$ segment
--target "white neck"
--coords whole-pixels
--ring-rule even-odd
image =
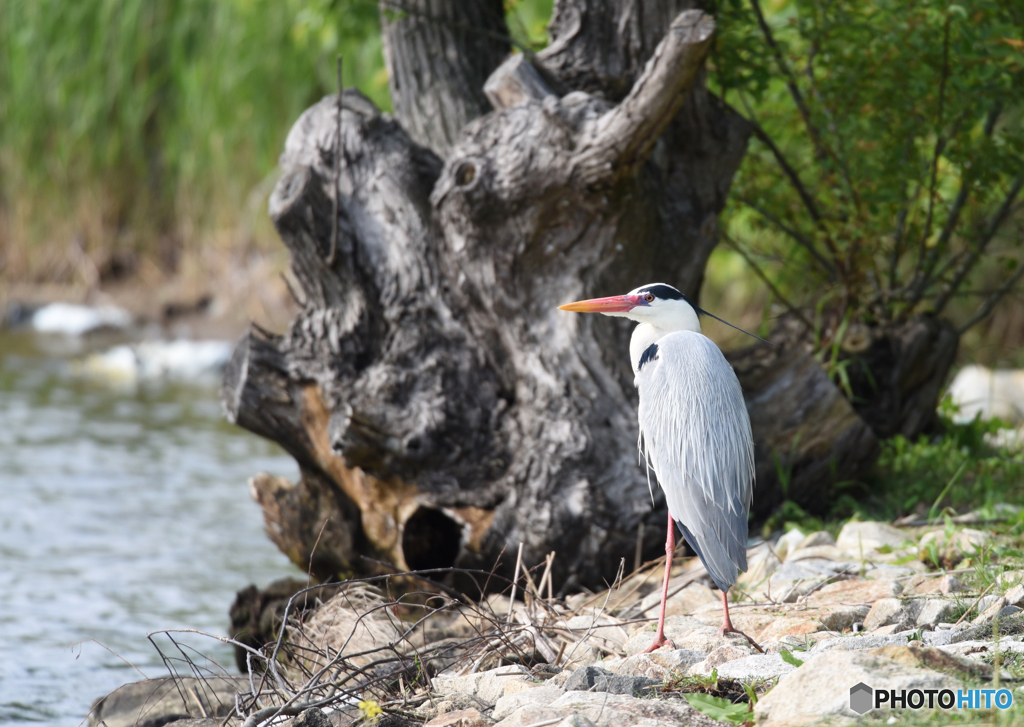
[[[631,365],[635,375],[639,372],[639,363],[641,357],[648,347],[655,343],[663,337],[671,333],[682,330],[688,330],[701,333],[700,324],[695,313],[691,320],[687,320],[684,325],[675,325],[670,328],[661,328],[647,322],[642,322],[637,325],[632,334],[630,344],[630,355]]]

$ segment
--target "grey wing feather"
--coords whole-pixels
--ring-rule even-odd
[[[642,452],[666,495],[669,510],[717,585],[725,591],[735,582],[738,570],[746,571],[747,523],[754,478],[753,444],[750,423],[738,379],[719,348],[701,333],[682,331],[658,339],[658,357],[645,364],[635,376],[640,400],[638,412]]]

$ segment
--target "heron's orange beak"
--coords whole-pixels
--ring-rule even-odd
[[[613,313],[623,313],[628,312],[638,305],[640,296],[630,295],[620,295],[579,301],[559,306],[559,310],[574,312]]]

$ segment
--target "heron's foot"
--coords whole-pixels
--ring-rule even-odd
[[[743,637],[760,653],[765,653],[762,647],[749,636],[743,632],[734,628],[730,624],[719,629],[719,635],[724,637],[729,633],[737,634]]]
[[[677,648],[671,639],[666,638],[663,633],[659,633],[648,647],[644,649],[641,653],[650,653],[657,650],[663,646],[668,645],[674,650]]]

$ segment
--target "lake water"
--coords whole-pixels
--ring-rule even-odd
[[[297,572],[264,535],[261,511],[248,495],[247,479],[260,470],[295,478],[298,467],[280,449],[223,421],[215,385],[118,387],[74,376],[72,362],[79,352],[65,340],[0,333],[0,724],[31,722],[68,726],[81,724],[94,700],[124,683],[144,678],[129,662],[150,677],[167,675],[159,655],[146,639],[147,631],[185,626],[225,636],[229,626],[228,611],[236,591],[251,583],[263,584]],[[187,642],[234,672],[230,648],[194,637]]]

